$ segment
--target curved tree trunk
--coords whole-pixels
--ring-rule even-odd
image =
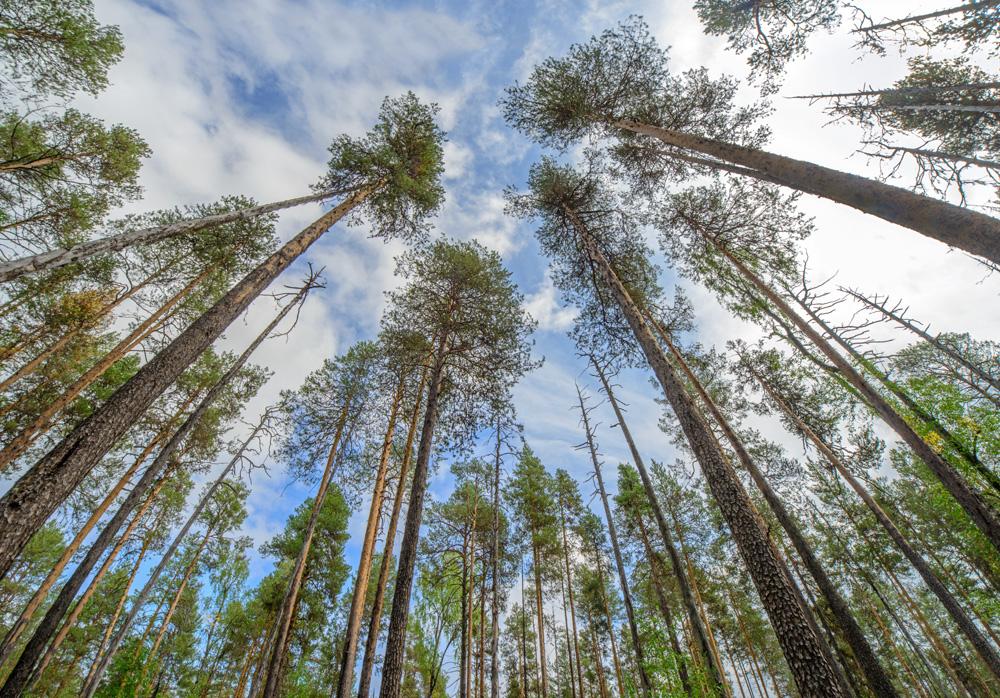
[[[788,187],[835,201],[916,231],[926,236],[1000,264],[1000,220],[875,180],[761,150],[741,146],[646,124],[622,120],[612,124],[627,131],[656,138],[668,145],[709,155],[730,163],[756,170]]]
[[[247,275],[154,358],[145,365],[97,410],[24,474],[0,500],[0,580],[4,577],[13,561],[33,534],[70,494],[113,445],[132,425],[135,418],[143,413],[270,283],[334,224],[367,198],[377,187],[369,186],[359,190],[311,224]]]
[[[707,482],[726,520],[767,612],[799,690],[805,696],[843,696],[833,669],[827,661],[786,574],[782,558],[769,537],[761,518],[694,401],[686,392],[679,377],[660,348],[638,309],[586,227],[574,212],[567,208],[566,212],[601,280],[613,295],[660,384],[703,471]]]
[[[135,245],[149,244],[176,236],[190,233],[227,223],[254,218],[275,211],[321,200],[347,192],[341,191],[325,191],[319,193],[275,202],[215,215],[137,230],[81,243],[70,248],[60,248],[0,264],[0,282],[10,281],[23,275],[57,268],[98,255],[122,250]]]

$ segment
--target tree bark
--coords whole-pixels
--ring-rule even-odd
[[[154,243],[174,236],[187,234],[226,223],[255,218],[268,213],[308,203],[316,202],[344,192],[326,191],[319,193],[270,203],[229,212],[142,229],[129,231],[124,233],[81,243],[70,248],[60,248],[0,264],[0,283],[10,281],[26,274],[57,268],[99,255],[122,250],[134,245]]]
[[[725,693],[724,673],[711,648],[708,632],[700,616],[692,590],[657,496],[643,459],[638,450],[626,421],[606,375],[594,357],[591,357],[591,362],[613,409],[617,422],[625,439],[635,465],[640,475],[644,490],[665,547],[670,557],[672,569],[679,587],[689,621],[693,629],[701,661],[707,669],[707,677],[714,688],[716,694]]]
[[[428,372],[424,368],[416,393],[416,398],[410,420],[398,477],[398,483],[392,511],[386,533],[375,598],[373,602],[359,684],[358,698],[368,698],[370,691],[370,683],[380,631],[381,620],[389,575],[391,571],[392,552],[399,519],[405,495],[405,487],[411,461],[413,448]]]
[[[597,271],[619,305],[677,417],[691,447],[704,472],[706,480],[727,522],[768,614],[799,690],[806,697],[843,696],[834,672],[825,657],[792,588],[779,553],[770,539],[759,515],[693,399],[689,396],[624,286],[576,213],[567,207],[566,213],[580,237],[587,254],[594,263]]]
[[[532,541],[532,565],[534,573],[535,599],[536,617],[538,625],[538,637],[539,653],[538,660],[541,678],[541,698],[547,698],[548,690],[547,668],[543,611],[543,601],[541,579],[541,560],[537,545]]]
[[[499,698],[500,682],[499,671],[499,648],[500,582],[499,578],[500,534],[500,487],[502,460],[501,455],[502,436],[500,424],[498,419],[496,439],[493,487],[492,493],[493,511],[491,550],[491,656],[490,679],[490,698]]]
[[[635,654],[640,687],[644,696],[651,696],[651,688],[645,665],[645,657],[636,622],[631,593],[628,583],[628,574],[622,558],[618,542],[617,531],[607,497],[600,465],[593,440],[593,433],[590,426],[588,412],[578,385],[577,388],[578,399],[584,427],[586,440],[607,523],[609,535],[614,556]]]
[[[388,465],[391,452],[397,416],[404,390],[405,376],[401,376],[400,381],[390,407],[388,423],[381,450],[368,517],[348,619],[336,693],[337,698],[348,698],[353,687],[354,669],[358,640],[367,593],[379,521],[381,512]]]
[[[415,569],[423,507],[426,491],[433,436],[438,416],[438,405],[444,374],[448,338],[447,333],[442,333],[435,350],[434,362],[431,371],[423,422],[400,553],[384,661],[380,694],[381,698],[399,698],[405,655],[406,627]]]
[[[579,690],[579,697],[584,698],[585,694],[582,667],[580,656],[575,606],[572,572],[569,557],[569,549],[565,511],[565,504],[560,497],[560,510],[565,570],[566,570],[566,584],[568,589],[569,609],[570,620],[572,624],[572,646],[576,661],[576,667]]]
[[[303,543],[277,619],[275,638],[267,665],[267,671],[262,693],[265,698],[275,698],[281,693],[285,662],[285,653],[289,644],[312,540],[332,477],[341,441],[353,401],[353,396],[347,396],[339,414],[335,433],[314,501],[308,525],[303,537]]]
[[[656,138],[668,145],[709,155],[734,164],[750,168],[779,181],[784,186],[832,200],[916,231],[926,236],[996,263],[1000,263],[1000,220],[878,181],[800,160],[707,138],[636,122],[621,120],[612,124],[624,130]]]
[[[840,353],[836,350],[776,292],[722,245],[718,244],[712,237],[705,235],[706,239],[770,302],[798,328],[830,361],[847,381],[930,469],[992,544],[1000,551],[1000,522],[990,506],[970,486],[960,473],[917,434],[895,410],[858,372]]]
[[[661,323],[654,319],[650,318],[660,337],[671,352],[676,362],[729,442],[741,464],[751,477],[766,501],[822,593],[860,664],[873,694],[882,698],[898,698],[898,694],[846,602],[816,556],[795,520],[747,451],[741,439],[665,331]],[[827,660],[836,669],[835,661],[827,646]],[[846,677],[840,677],[842,690],[848,694],[849,685],[845,685]]]
[[[858,495],[902,553],[913,566],[969,641],[994,676],[1000,680],[1000,656],[947,589],[923,557],[914,549],[880,506],[861,483],[855,478],[829,446],[791,408],[781,395],[759,375],[755,374],[756,379],[766,393],[797,427]]]
[[[15,558],[33,534],[68,496],[112,446],[132,425],[136,417],[142,414],[268,285],[328,229],[368,197],[378,187],[368,186],[357,191],[306,228],[252,271],[140,370],[100,407],[21,477],[0,500],[0,580],[4,576]]]

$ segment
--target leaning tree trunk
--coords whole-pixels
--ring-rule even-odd
[[[645,665],[645,655],[639,635],[626,571],[620,551],[615,523],[609,506],[600,465],[593,440],[593,433],[590,426],[588,412],[578,385],[577,392],[587,444],[600,496],[607,522],[608,530],[614,556],[635,654],[640,687],[644,696],[648,698],[651,694],[651,688]]]
[[[314,501],[309,521],[303,537],[303,542],[277,619],[275,638],[267,664],[267,671],[262,693],[265,698],[275,698],[281,693],[283,676],[286,663],[285,653],[289,644],[312,541],[332,477],[341,441],[354,397],[349,395],[345,400],[337,421],[336,430]]]
[[[682,132],[622,119],[612,124],[626,131],[656,138],[669,146],[701,153],[757,171],[787,187],[836,201],[891,222],[914,230],[934,239],[1000,264],[1000,222],[995,218],[878,181],[800,160]]]
[[[897,698],[898,694],[846,602],[828,575],[797,524],[746,449],[741,439],[672,341],[659,322],[650,317],[652,323],[697,394],[722,431],[741,464],[751,477],[760,491],[800,557],[806,566],[845,635],[847,641],[859,662],[873,693],[881,698]],[[827,660],[833,665],[834,659],[827,645]],[[842,677],[841,689],[847,694],[846,677]]]
[[[864,33],[902,26],[907,24],[918,23],[928,20],[990,7],[1000,5],[1000,0],[976,0],[961,5],[916,15],[911,15],[898,19],[860,27],[854,30],[853,33]]]
[[[0,264],[0,282],[10,281],[23,275],[61,267],[99,255],[122,250],[135,245],[151,244],[172,237],[186,234],[227,223],[254,218],[279,210],[318,201],[347,192],[341,191],[324,191],[319,193],[208,216],[133,231],[81,243],[70,248],[61,248],[14,260]]]
[[[337,698],[348,698],[353,687],[354,669],[359,635],[369,582],[379,520],[381,515],[387,471],[399,407],[402,400],[406,375],[402,375],[391,405],[387,427],[382,446],[374,486],[368,519],[358,566],[358,571],[349,612],[344,644],[340,667],[340,675],[335,694]]]
[[[68,610],[75,596],[103,553],[111,543],[125,520],[150,490],[166,468],[175,461],[179,447],[243,367],[253,352],[309,288],[308,283],[292,303],[288,304],[242,353],[216,384],[212,386],[197,406],[168,441],[106,525],[62,589],[25,648],[17,665],[0,692],[0,697],[8,695],[6,686],[11,685],[11,695],[16,695],[30,678],[32,667],[54,632],[59,622]],[[109,661],[110,652],[102,667],[81,693],[88,698],[92,696]]]
[[[427,376],[427,370],[423,369],[416,393],[416,398],[411,416],[398,477],[398,483],[389,523],[387,527],[375,597],[373,601],[359,684],[358,698],[368,698],[370,691],[370,682],[375,659],[388,580],[391,570],[392,551],[405,494],[405,486],[412,457],[412,452]]]
[[[725,247],[706,234],[706,239],[773,305],[797,327],[827,358],[844,378],[930,469],[991,543],[1000,551],[1000,521],[990,506],[970,486],[964,477],[911,428],[899,413],[862,377],[860,373],[777,293]]]
[[[334,224],[367,198],[377,187],[369,186],[358,190],[336,207],[319,218],[253,270],[120,388],[97,410],[24,474],[0,500],[0,580],[4,577],[13,561],[30,538],[134,422],[229,325],[283,271]]]
[[[95,690],[115,653],[128,634],[139,613],[151,594],[160,577],[195,523],[215,494],[242,459],[243,454],[257,436],[269,418],[269,412],[265,412],[261,419],[243,442],[227,465],[200,499],[185,522],[161,557],[159,562],[134,600],[119,629],[109,643],[103,657],[88,680],[88,690]],[[260,340],[269,335],[291,308],[298,304],[299,299],[304,297],[304,291],[300,291],[300,296],[286,306],[258,338]]]
[[[858,481],[824,440],[799,416],[776,390],[761,376],[754,371],[755,377],[762,389],[797,428],[838,472],[863,501],[879,523],[942,604],[952,619],[969,641],[994,676],[1000,680],[1000,656],[946,587],[920,553],[910,544],[881,507],[862,484]]]
[[[405,651],[406,628],[415,569],[424,501],[426,493],[430,458],[434,432],[438,417],[438,405],[444,374],[448,337],[444,332],[438,342],[430,375],[426,404],[412,483],[406,520],[399,558],[387,641],[385,650],[380,693],[381,698],[398,698],[400,693]]]
[[[637,307],[584,224],[572,209],[566,208],[566,213],[579,235],[586,253],[594,263],[596,273],[613,295],[660,384],[703,471],[707,482],[727,522],[768,614],[792,674],[803,696],[843,696],[833,670],[827,661],[786,574],[783,562],[768,534],[761,518],[692,398],[687,394],[679,377],[667,359]]]
[[[4,469],[25,452],[51,423],[55,416],[72,402],[106,372],[114,364],[161,326],[168,319],[174,308],[208,277],[210,270],[206,269],[195,277],[185,286],[173,295],[96,363],[82,374],[36,417],[33,422],[6,445],[0,455],[0,469]]]
[[[647,500],[653,512],[656,523],[665,547],[670,557],[672,569],[680,590],[689,622],[693,629],[701,661],[708,670],[708,680],[712,683],[714,692],[725,695],[724,684],[724,673],[712,650],[708,632],[698,610],[697,604],[665,517],[643,459],[638,450],[618,402],[603,370],[594,357],[590,357],[598,377],[613,409],[618,425],[621,429],[643,485]]]

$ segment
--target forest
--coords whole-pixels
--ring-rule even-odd
[[[684,28],[738,60],[738,75],[674,65],[671,29],[624,11],[578,42],[544,41],[490,98],[498,119],[531,158],[521,179],[496,183],[505,221],[530,236],[530,254],[569,318],[542,353],[540,317],[510,256],[481,230],[441,231],[452,189],[449,103],[406,85],[365,106],[365,127],[326,135],[325,171],[290,198],[258,201],[249,191],[153,209],[143,172],[162,155],[137,129],[87,113],[111,92],[116,71],[145,40],[101,19],[118,0],[0,0],[0,668],[0,698],[53,697],[704,698],[987,698],[1000,695],[1000,339],[996,333],[1000,238],[1000,0],[951,0],[891,15],[883,3],[840,0],[670,0],[698,21]],[[811,212],[849,210],[858,223],[836,233],[860,260],[866,256],[866,221],[893,229],[899,253],[874,263],[905,268],[933,290],[954,259],[994,305],[954,310],[982,325],[941,332],[877,277],[865,288],[815,273],[810,240],[833,221]],[[320,357],[293,386],[277,382],[314,325],[360,304],[318,250],[333,236],[392,254],[391,282],[366,278],[380,309],[369,328]],[[906,74],[851,90],[788,91],[786,76],[830,36],[845,37],[857,60],[902,62]],[[785,154],[775,143],[776,120],[792,104],[819,112],[831,128],[850,128],[857,153],[834,166]],[[554,361],[570,368],[545,405],[525,399],[522,386]],[[549,435],[536,422],[544,411],[570,416],[571,436]],[[743,331],[708,343],[700,328],[719,315]],[[271,499],[278,513],[268,520],[257,500]]]

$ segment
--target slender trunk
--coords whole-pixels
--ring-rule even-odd
[[[460,600],[460,635],[459,668],[459,689],[458,694],[459,698],[468,698],[468,667],[469,626],[467,619],[469,614],[467,593],[469,580],[468,547],[468,541],[467,536],[463,543]]]
[[[532,541],[532,565],[534,572],[535,600],[536,614],[538,626],[538,642],[539,648],[538,663],[540,668],[541,684],[541,698],[546,698],[548,694],[547,665],[543,613],[543,602],[541,580],[541,561],[537,545]],[[531,537],[534,538],[534,532]]]
[[[490,698],[499,698],[500,683],[499,650],[500,581],[499,576],[500,536],[500,485],[502,461],[501,456],[502,435],[501,426],[498,419],[496,438],[494,472],[492,495],[493,512],[491,550],[491,652],[490,681]],[[575,634],[575,619],[574,621],[574,636]]]
[[[180,258],[175,259],[149,275],[142,281],[134,285],[108,302],[91,318],[87,322],[81,323],[66,331],[55,341],[0,383],[0,391],[6,390],[20,380],[30,375],[47,360],[58,353],[74,338],[87,329],[94,326],[114,309],[137,294],[178,262]]]
[[[693,629],[700,658],[708,673],[707,679],[714,688],[714,693],[725,693],[724,673],[710,646],[709,633],[698,612],[697,605],[665,517],[643,459],[638,451],[631,432],[605,373],[595,358],[591,356],[591,362],[613,409],[617,423],[621,430],[640,476],[647,499],[653,512],[657,527],[671,561],[671,566],[682,597],[689,622]]]
[[[354,670],[359,634],[363,616],[382,506],[389,459],[391,452],[397,417],[405,385],[405,376],[401,376],[400,381],[390,407],[387,426],[380,454],[367,524],[358,566],[358,571],[348,617],[344,646],[340,664],[340,675],[336,690],[336,698],[348,698],[353,687]]]
[[[578,687],[576,680],[574,659],[573,652],[573,645],[570,633],[570,626],[569,613],[567,609],[566,586],[566,579],[564,576],[560,581],[560,586],[563,615],[564,615],[564,630],[567,652],[567,661],[569,676],[570,691],[572,698],[578,698]]]
[[[909,543],[884,511],[867,490],[853,475],[833,451],[791,408],[781,395],[759,375],[755,374],[756,379],[766,393],[793,422],[799,431],[806,437],[863,501],[879,523],[945,608],[949,615],[969,641],[994,676],[1000,679],[1000,656],[940,580],[926,561]]]
[[[521,641],[520,645],[521,667],[521,685],[520,698],[525,698],[528,688],[527,659],[526,648],[527,650],[526,637],[526,616],[527,612],[525,599],[524,578],[524,568],[523,553],[522,551],[521,561],[520,578],[521,592],[520,596],[521,604]]]
[[[729,251],[710,237],[705,236],[739,272],[807,337],[831,362],[847,381],[930,469],[993,545],[1000,551],[1000,522],[991,508],[970,486],[963,476],[912,429],[901,416],[858,372],[854,367],[777,293]]]
[[[607,683],[605,675],[602,656],[598,645],[594,628],[592,623],[588,623],[588,629],[591,640],[591,644],[598,681],[598,685],[601,698],[609,698]]]
[[[429,462],[438,414],[438,405],[444,374],[448,337],[448,333],[442,333],[435,350],[434,362],[431,372],[421,433],[400,553],[384,661],[380,694],[381,698],[398,698],[404,664],[406,630],[418,548],[421,521],[428,477]]]
[[[67,388],[36,417],[34,421],[6,445],[0,455],[0,470],[5,468],[28,449],[31,445],[51,423],[55,416],[72,402],[130,350],[161,326],[172,309],[185,298],[208,277],[210,270],[206,269],[173,295],[94,365],[88,369]]]
[[[1000,264],[1000,221],[983,214],[915,193],[906,189],[811,163],[755,149],[645,124],[622,120],[612,124],[624,130],[656,138],[670,146],[701,153],[760,172],[779,181],[785,186],[835,201],[916,231],[946,244]]]
[[[427,375],[427,370],[423,369],[416,393],[416,398],[410,420],[398,477],[398,483],[389,523],[386,532],[375,598],[373,602],[359,684],[358,698],[368,698],[370,691],[370,684],[380,630],[386,590],[391,569],[392,553],[403,502],[405,498],[405,487],[408,474]]]
[[[345,192],[325,191],[320,193],[261,205],[160,226],[130,231],[120,234],[84,242],[70,248],[61,248],[14,260],[0,264],[0,283],[18,278],[23,275],[60,267],[98,255],[122,250],[135,245],[149,244],[180,235],[187,234],[226,223],[255,218],[272,212],[308,203],[317,202]]]
[[[625,698],[625,690],[622,672],[618,658],[617,645],[615,637],[615,628],[609,601],[606,594],[607,584],[602,563],[603,554],[596,538],[593,542],[596,566],[596,570],[601,591],[601,600],[608,628],[612,657],[616,678],[619,698]]]
[[[314,285],[308,281],[256,337],[210,390],[171,438],[126,499],[116,517],[129,506],[135,507],[133,499],[140,496],[172,457],[181,444],[202,419],[230,382],[237,376],[252,354],[293,308],[301,304]],[[245,450],[263,427],[269,415],[266,411],[260,421],[217,479],[199,502],[194,511],[173,541],[137,598],[147,598],[159,576],[200,513],[228,475],[240,461]],[[135,603],[110,645],[107,652],[83,690],[83,698],[92,698],[115,651],[126,635],[142,603]],[[104,531],[109,530],[115,522],[113,518]],[[102,541],[99,537],[95,547]]]
[[[0,580],[5,575],[14,559],[34,533],[72,492],[119,438],[132,426],[134,422],[180,375],[249,305],[268,285],[328,229],[368,197],[378,186],[369,186],[361,189],[311,224],[247,275],[155,357],[145,365],[101,406],[22,476],[0,500]]]
[[[619,546],[616,527],[608,501],[601,470],[593,440],[593,433],[590,426],[588,411],[578,385],[577,392],[589,453],[606,519],[610,539],[617,570],[636,660],[640,687],[643,695],[649,697],[652,693],[645,665],[645,657],[636,622],[631,593],[628,583],[628,573],[624,565]]]
[[[926,95],[934,95],[951,92],[1000,89],[1000,82],[980,82],[937,86],[902,87],[875,89],[854,92],[813,94],[792,96],[793,99],[827,99],[847,97],[861,97],[883,95],[899,96]]]
[[[281,694],[285,660],[285,654],[291,638],[291,632],[295,617],[311,544],[332,477],[341,441],[353,401],[353,396],[348,396],[345,400],[337,421],[335,433],[314,501],[309,521],[303,537],[303,542],[277,619],[275,639],[268,662],[266,678],[263,690],[264,698],[273,698]]]
[[[580,656],[575,606],[575,601],[573,585],[572,569],[569,558],[569,545],[568,541],[565,511],[565,503],[560,497],[560,512],[563,544],[564,562],[566,573],[566,584],[568,589],[569,609],[570,620],[572,624],[572,646],[576,661],[577,678],[579,686],[579,695],[583,698],[585,694],[583,679],[582,664]]]
[[[663,563],[658,552],[654,551],[641,513],[636,513],[634,516],[650,568],[650,582],[653,588],[660,611],[667,629],[668,639],[676,659],[678,673],[684,695],[693,695],[688,676],[686,656],[681,647],[676,633],[674,617],[660,580],[660,573]]]
[[[896,657],[899,664],[910,679],[911,684],[922,698],[929,698],[929,694],[923,684],[915,674],[910,664],[894,639],[891,632],[882,620],[876,608],[871,603],[866,597],[866,601],[870,613],[879,629],[886,644],[893,652]]]
[[[853,33],[866,33],[883,29],[901,26],[906,24],[917,23],[954,14],[963,13],[1000,5],[1000,0],[979,0],[953,7],[917,15],[912,15],[902,18],[855,29]]]
[[[185,572],[168,608],[151,648],[146,658],[146,667],[150,664],[158,651],[166,632],[183,594],[196,568],[202,554],[214,531],[214,526],[209,526],[185,571]],[[139,682],[141,686],[141,677]]]
[[[702,414],[657,342],[638,308],[586,227],[576,214],[567,207],[565,211],[579,235],[588,256],[594,263],[596,272],[614,297],[661,386],[702,469],[713,496],[725,518],[767,612],[799,690],[806,696],[842,696],[833,668],[828,663],[785,571],[785,566],[757,511]]]
[[[830,578],[794,519],[746,449],[741,439],[688,364],[663,327],[657,320],[651,318],[653,325],[691,385],[728,440],[742,466],[750,475],[819,588],[858,660],[873,693],[881,698],[896,698],[898,694],[846,602]],[[827,660],[837,670],[828,643],[827,644]],[[847,693],[846,678],[838,673],[842,689]]]
[[[734,618],[735,618],[745,645],[750,655],[753,677],[762,694],[766,695],[767,693],[759,665],[753,642],[750,638],[728,584],[724,586]]]
[[[996,493],[1000,493],[1000,478],[987,466],[941,422],[921,406],[899,385],[858,352],[855,348],[838,333],[833,331],[821,317],[812,310],[807,303],[799,300],[799,304],[824,333],[828,336],[852,358],[867,370],[918,419],[934,430],[964,459],[969,463],[972,467]],[[933,453],[940,459],[940,454],[932,449]],[[907,426],[904,419],[903,424]]]
[[[479,613],[479,629],[478,638],[479,642],[478,663],[478,698],[485,698],[485,657],[486,653],[485,638],[485,631],[486,581],[485,560],[483,566],[483,573],[480,582]]]

